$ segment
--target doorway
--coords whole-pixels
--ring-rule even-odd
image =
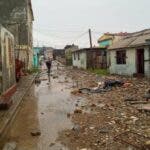
[[[137,73],[140,74],[144,74],[144,49],[138,49],[137,52]]]

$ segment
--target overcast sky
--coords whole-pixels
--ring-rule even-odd
[[[89,47],[88,33],[88,29],[91,28],[92,30],[93,43],[96,45],[97,44],[97,40],[103,33],[108,32],[132,32],[140,30],[147,28],[150,28],[150,0],[32,0],[35,20],[34,23],[34,46],[40,45],[41,46],[50,46],[58,48],[63,47],[67,44],[71,44],[73,43],[77,44],[81,47]]]

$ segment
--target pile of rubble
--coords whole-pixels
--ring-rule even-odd
[[[78,82],[74,88],[72,92],[73,95],[82,97],[86,99],[85,104],[79,105],[77,100],[75,112],[69,115],[74,123],[74,127],[70,130],[65,131],[61,133],[60,138],[63,144],[67,145],[70,149],[74,150],[78,149],[93,150],[107,149],[111,150],[138,149],[149,149],[150,147],[150,97],[150,83],[147,79],[143,79],[129,78],[117,76],[97,77],[96,75],[86,72],[82,70],[67,70],[67,76],[71,77],[74,81]],[[95,90],[97,92],[91,92]],[[103,89],[104,91],[100,91]],[[98,86],[95,88],[93,87]]]

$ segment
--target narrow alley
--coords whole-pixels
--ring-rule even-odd
[[[47,74],[45,73],[40,76],[42,81],[40,85],[33,85],[24,99],[20,111],[17,116],[14,122],[8,132],[6,138],[4,142],[13,142],[17,143],[18,150],[30,150],[28,149],[37,150],[69,150],[64,146],[60,143],[57,139],[60,132],[66,129],[70,129],[73,127],[73,123],[71,121],[67,116],[67,113],[73,111],[75,106],[73,98],[70,94],[70,89],[69,87],[73,86],[68,82],[66,82],[66,76],[63,71],[64,67],[59,68],[62,70],[57,71],[55,63],[54,62],[52,70],[51,81],[48,85]],[[32,132],[36,134],[38,131],[40,136],[32,136]]]

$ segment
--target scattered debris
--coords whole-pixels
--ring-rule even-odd
[[[77,113],[81,114],[82,112],[82,110],[80,109],[75,109],[74,112],[75,114],[79,114]]]
[[[81,130],[80,126],[76,124],[72,129],[73,131],[78,132]]]
[[[78,88],[71,92],[75,93],[75,98],[79,96],[85,99],[85,103],[83,104],[83,108],[80,104],[80,109],[78,108],[74,112],[71,116],[73,123],[78,125],[77,127],[75,126],[72,130],[68,130],[61,134],[65,136],[61,139],[66,146],[81,150],[81,148],[86,150],[91,149],[109,149],[114,150],[122,148],[123,149],[141,149],[145,150],[148,149],[150,133],[149,128],[150,124],[149,123],[150,118],[149,113],[150,107],[149,102],[146,97],[149,91],[150,86],[146,78],[141,78],[141,79],[116,76],[99,77],[97,81],[97,76],[89,73],[83,70],[73,69],[75,70],[68,70],[67,75],[75,81],[78,81]],[[93,86],[96,80],[97,85]],[[79,103],[74,104],[79,107]],[[142,96],[145,94],[145,97]]]
[[[150,149],[150,140],[149,140],[147,141],[146,141],[144,146],[145,146],[146,149]]]
[[[81,92],[77,89],[74,90],[70,93],[74,95],[75,95],[80,93]]]
[[[32,131],[30,134],[33,136],[40,136],[41,134],[41,132],[39,131]]]
[[[145,145],[144,146],[145,141],[149,140],[150,139],[146,137],[137,133],[131,132],[132,131],[128,131],[123,133],[122,133],[118,135],[114,138],[114,140],[122,143],[125,143],[132,146],[137,149],[144,149]]]
[[[70,118],[71,114],[69,113],[67,113],[67,117]]]
[[[147,101],[150,100],[150,89],[148,89],[144,96],[144,97]]]
[[[52,143],[51,142],[50,147],[52,147],[56,144],[54,143]]]
[[[16,150],[17,146],[18,145],[14,142],[10,142],[12,143],[7,143],[5,144],[3,149],[1,150]]]
[[[104,87],[102,88],[107,89],[111,87],[114,87],[119,86],[119,87],[124,85],[124,82],[119,80],[108,80],[104,82]]]

